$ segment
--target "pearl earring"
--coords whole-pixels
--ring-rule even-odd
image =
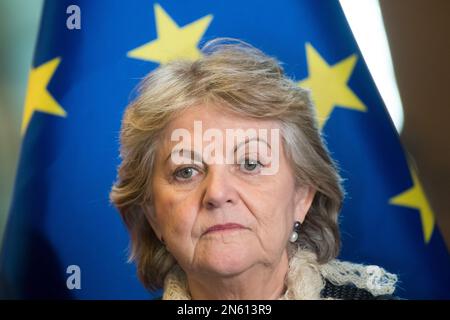
[[[300,231],[301,223],[298,221],[297,220],[294,224],[293,232],[291,234],[289,240],[291,243],[295,243],[297,240],[299,235],[298,232]]]

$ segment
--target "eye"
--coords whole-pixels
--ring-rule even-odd
[[[259,171],[262,166],[262,164],[257,160],[245,159],[243,163],[240,164],[240,169],[245,172],[254,173],[260,172]]]
[[[174,172],[174,177],[178,180],[182,181],[184,180],[188,180],[197,175],[199,172],[196,168],[192,167],[185,167],[179,169]]]

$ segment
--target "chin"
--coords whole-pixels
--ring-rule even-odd
[[[203,260],[203,268],[209,271],[209,272],[224,276],[232,276],[241,273],[249,268],[252,264],[253,258],[252,253],[247,250],[241,245],[237,246],[229,245],[223,245],[211,250],[205,251],[205,256]]]

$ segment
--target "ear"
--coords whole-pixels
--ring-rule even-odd
[[[301,186],[296,190],[295,209],[295,220],[301,222],[302,224],[311,206],[313,200],[316,193],[315,189],[309,186]]]
[[[143,206],[143,209],[146,219],[150,225],[158,239],[161,239],[162,235],[160,226],[156,218],[156,216],[155,212],[153,208],[149,206]]]

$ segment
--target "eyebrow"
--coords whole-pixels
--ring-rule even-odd
[[[202,156],[195,151],[191,150],[187,150],[181,147],[181,149],[177,149],[172,151],[165,160],[164,162],[167,162],[172,155],[176,153],[180,153],[184,154],[187,151],[189,154],[190,152],[190,158],[191,160],[195,160],[199,162],[203,162],[202,160]]]
[[[271,150],[271,145],[265,140],[258,137],[254,137],[252,138],[247,138],[243,141],[236,145],[233,151],[234,154],[241,146],[246,144],[250,142],[255,140],[259,142],[260,141],[266,143]]]
[[[167,162],[172,155],[176,153],[188,151],[189,154],[190,152],[190,159],[198,161],[203,163],[201,155],[195,151],[191,150],[187,150],[183,148],[179,149],[177,149],[171,152],[167,157],[164,162]],[[237,153],[236,152],[241,146],[253,141],[263,142],[267,144],[270,149],[271,149],[271,145],[265,140],[258,137],[254,137],[252,138],[247,138],[243,141],[236,145],[233,150],[233,153]]]

